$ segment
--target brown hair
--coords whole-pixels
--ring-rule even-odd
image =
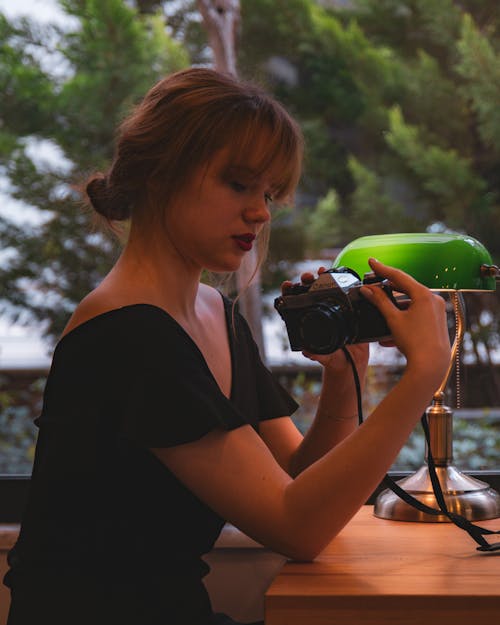
[[[191,68],[173,74],[159,81],[119,127],[114,158],[108,172],[95,174],[87,181],[86,192],[94,208],[110,222],[131,219],[142,227],[162,220],[165,209],[169,202],[189,181],[196,169],[208,161],[220,148],[229,148],[229,159],[232,163],[245,165],[250,155],[257,158],[259,174],[272,169],[275,201],[286,202],[291,199],[300,176],[302,157],[302,136],[297,124],[280,104],[258,87],[209,69]]]

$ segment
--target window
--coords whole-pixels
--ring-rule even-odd
[[[330,262],[337,249],[362,234],[447,228],[465,231],[485,243],[497,262],[500,257],[496,198],[500,196],[496,156],[500,147],[494,101],[500,100],[498,81],[494,79],[498,61],[498,10],[483,11],[470,1],[452,3],[445,17],[438,4],[420,3],[396,3],[299,0],[291,4],[241,0],[242,19],[237,60],[242,76],[261,79],[301,121],[308,147],[306,166],[294,210],[279,210],[274,219],[269,261],[262,273],[265,308],[272,310],[272,297],[281,280],[298,276],[308,257]],[[4,243],[0,266],[0,280],[16,290],[12,298],[19,301],[33,292],[28,283],[13,280],[22,269],[12,254],[22,254],[31,277],[40,277],[42,289],[66,289],[57,307],[52,300],[32,302],[33,308],[47,306],[55,336],[72,308],[73,286],[86,293],[98,282],[113,254],[110,242],[96,236],[83,236],[89,222],[65,202],[69,189],[66,172],[86,170],[107,160],[115,123],[99,115],[103,104],[119,118],[125,102],[132,102],[160,75],[191,63],[210,63],[211,56],[201,32],[200,17],[181,1],[162,5],[168,12],[168,43],[142,14],[139,27],[124,34],[104,27],[101,3],[96,3],[92,32],[101,47],[75,35],[70,40],[32,42],[33,32],[5,31],[10,53],[5,73],[12,78],[9,95],[0,102],[0,117],[10,134],[4,145],[12,154],[0,161],[0,190],[14,194],[44,219],[50,214],[60,214],[56,229],[35,230],[0,223],[0,240]],[[500,365],[497,293],[494,305],[472,295],[468,298],[469,330],[462,360],[462,404],[454,419],[455,464],[465,470],[499,471]],[[0,472],[29,475],[36,432],[31,420],[37,415],[47,365],[26,372],[3,365],[0,352]],[[314,412],[321,370],[276,357],[286,340],[276,329],[277,318],[274,312],[265,315],[266,332],[274,337],[267,351],[271,368],[303,405],[295,418],[304,429]],[[364,409],[368,414],[401,372],[401,362],[374,348]],[[423,440],[418,428],[394,465],[395,470],[413,470],[424,462]],[[47,163],[33,147],[33,135],[55,144],[53,118],[62,137],[58,162]],[[66,31],[85,32],[77,26],[83,18],[76,7],[71,15],[50,14]],[[74,63],[75,58],[94,59],[92,77]],[[131,80],[110,91],[107,72]],[[129,45],[109,40],[109,33],[131,37]],[[12,12],[14,4],[0,0],[0,12]],[[66,106],[58,108],[61,85],[65,86]],[[135,2],[124,2],[120,10],[124,15]],[[90,151],[100,163],[88,163]],[[76,72],[83,72],[80,80],[70,81]],[[452,382],[449,403],[454,406]],[[36,56],[45,45],[46,56]],[[89,93],[79,90],[91,84]],[[101,64],[105,56],[111,67]]]

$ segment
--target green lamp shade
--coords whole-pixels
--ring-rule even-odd
[[[483,268],[493,266],[490,254],[482,244],[468,235],[440,233],[400,233],[360,237],[353,241],[344,248],[334,261],[333,267],[345,266],[354,270],[362,277],[367,272],[371,272],[368,262],[368,257],[373,257],[385,264],[401,269],[432,290],[479,290],[496,291],[496,277]]]

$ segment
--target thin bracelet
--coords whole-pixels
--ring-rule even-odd
[[[325,418],[332,421],[348,421],[355,418],[358,419],[358,413],[353,414],[346,416],[338,416],[330,415],[322,413],[318,413],[317,417],[321,418]]]

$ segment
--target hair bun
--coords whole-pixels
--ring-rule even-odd
[[[113,189],[109,185],[108,177],[101,173],[97,173],[88,182],[86,186],[86,193],[93,207],[97,212],[108,220],[121,221],[128,219],[131,213],[130,204],[126,199],[119,194],[113,193]]]

